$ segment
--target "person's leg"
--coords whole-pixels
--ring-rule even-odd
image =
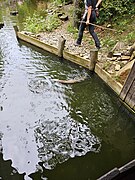
[[[94,28],[95,30],[94,25],[89,25],[89,31],[94,40],[95,44],[95,45],[99,50],[100,46],[100,42],[97,35],[94,30]]]
[[[95,45],[99,50],[100,46],[100,42],[97,35],[94,30],[95,30],[95,29],[94,25],[91,25],[90,23],[89,28],[89,32],[93,38],[95,43]],[[96,15],[95,11],[92,11],[91,18],[90,17],[90,22],[94,24],[95,22],[96,24]]]
[[[79,27],[78,38],[76,42],[79,46],[80,45],[82,41],[83,35],[84,30],[86,26],[86,23],[81,22],[80,26]]]

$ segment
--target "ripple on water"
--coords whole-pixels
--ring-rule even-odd
[[[43,166],[47,169],[53,169],[56,165],[58,163],[62,163],[66,161],[70,158],[74,158],[76,156],[82,156],[91,151],[94,152],[99,152],[100,148],[100,142],[98,138],[92,134],[89,128],[85,125],[75,121],[68,118],[64,118],[66,119],[63,119],[58,122],[47,120],[35,129],[35,133],[36,141],[38,149],[38,155],[40,159],[43,163]]]

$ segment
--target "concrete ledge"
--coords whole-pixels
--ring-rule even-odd
[[[131,161],[130,162],[123,166],[119,169],[120,173],[122,173],[129,170],[133,168],[135,169],[135,159]]]
[[[38,39],[31,37],[21,32],[16,32],[17,37],[22,40],[38,47],[42,49],[52,53],[56,55],[58,55],[58,51],[56,47],[50,45],[38,40]]]
[[[96,63],[95,71],[101,79],[113,89],[116,93],[116,94],[120,95],[120,91],[121,92],[123,86],[112,78],[110,74],[105,71],[97,64]]]
[[[64,59],[68,60],[82,66],[89,69],[90,60],[85,59],[83,58],[70,53],[64,50],[63,55]]]
[[[96,180],[111,180],[115,178],[115,177],[119,175],[120,172],[119,172],[118,168],[115,168],[113,169],[106,174]]]
[[[26,42],[36,46],[44,50],[52,53],[56,55],[58,55],[58,48],[54,47],[55,46],[50,45],[38,40],[38,39],[31,37],[27,35],[22,32],[17,31],[16,34],[18,38]],[[122,85],[114,80],[112,77],[97,64],[96,63],[95,69],[95,73],[107,84],[112,88],[117,95],[119,95],[122,89]],[[89,69],[90,67],[90,61],[89,59],[85,59],[76,55],[73,54],[65,50],[63,52],[63,58],[77,64]]]
[[[104,175],[97,179],[98,180],[134,180],[135,178],[135,159],[125,165],[118,169],[119,168],[115,168],[110,171]]]

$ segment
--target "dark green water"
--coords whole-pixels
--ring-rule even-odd
[[[72,64],[48,53],[43,52],[38,49],[28,45],[22,42],[18,42],[15,36],[12,19],[7,11],[3,16],[4,28],[0,30],[0,179],[5,180],[18,180],[22,179],[29,180],[29,179],[38,180],[94,180],[114,167],[119,167],[135,158],[135,117],[129,111],[124,108],[114,93],[103,82],[100,78],[83,68]],[[61,84],[55,81],[55,79],[71,79],[83,76],[87,76],[86,80],[79,83],[68,85]]]

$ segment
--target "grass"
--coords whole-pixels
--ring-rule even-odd
[[[123,41],[126,44],[133,44],[135,41],[135,27],[134,29],[135,21],[135,15],[132,15],[129,19],[129,15],[125,15],[125,17],[120,17],[117,21],[113,23],[113,29],[117,30],[115,31],[117,32],[110,32],[106,30],[104,32],[100,32],[99,35],[99,36],[101,40],[101,42],[103,45],[104,46],[111,48],[119,41]]]
[[[114,31],[104,29],[96,28],[96,31],[101,42],[101,46],[104,47],[106,47],[109,51],[118,41],[122,41],[127,44],[133,44],[135,40],[135,30],[134,26],[135,22],[135,15],[123,15],[123,16],[115,18],[116,19],[114,23],[112,19],[111,29],[112,28],[116,30],[116,32]],[[53,30],[58,28],[61,24],[60,20],[58,19],[57,14],[49,15],[51,16],[47,15],[46,17],[41,16],[36,12],[33,17],[28,17],[25,22],[25,29],[36,33],[43,31],[53,31]],[[67,31],[68,33],[72,33],[74,39],[76,39],[78,34],[78,29],[74,28],[73,25],[73,5],[71,5],[71,6],[68,10],[69,22],[67,27]],[[54,4],[51,6],[47,6],[50,7],[52,11],[54,7],[55,9],[57,5],[55,4]],[[84,34],[84,40],[87,41],[89,34],[87,35]],[[59,0],[54,3],[60,4],[63,1]],[[90,45],[94,43],[90,39],[89,43]],[[102,26],[106,26],[109,22],[107,24],[107,22]]]

